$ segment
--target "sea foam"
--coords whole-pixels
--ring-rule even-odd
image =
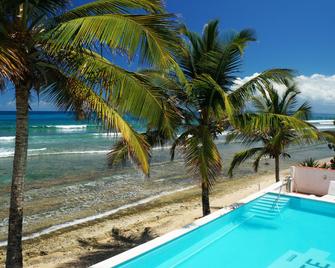
[[[334,127],[334,120],[308,120],[307,122],[312,124],[315,125],[333,125]]]
[[[48,125],[45,127],[50,128],[66,129],[84,129],[88,127],[89,126],[85,124],[83,125]]]
[[[14,150],[12,149],[8,150],[0,150],[0,158],[3,158],[10,157],[14,156]],[[28,149],[28,156],[35,155],[36,155],[36,152],[45,151],[48,149],[46,148],[38,148],[36,149]]]
[[[0,141],[1,143],[4,142],[11,142],[15,140],[15,136],[2,136],[4,137],[0,137]]]

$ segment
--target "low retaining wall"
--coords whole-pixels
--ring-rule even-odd
[[[293,192],[303,193],[308,194],[312,194],[320,196],[327,195],[330,181],[335,180],[335,170],[332,170],[320,168],[305,167],[295,166],[291,166],[291,172],[293,180],[291,187]]]

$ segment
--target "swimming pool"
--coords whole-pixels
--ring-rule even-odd
[[[147,252],[116,266],[121,268],[180,267],[227,267],[260,268],[264,267],[277,268],[310,268],[314,267],[325,268],[335,267],[335,204],[290,196],[268,193],[208,223]]]

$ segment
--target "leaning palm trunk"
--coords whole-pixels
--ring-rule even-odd
[[[202,202],[203,216],[209,215],[211,213],[210,209],[209,196],[209,191],[208,184],[206,182],[202,182]]]
[[[279,182],[280,180],[280,176],[279,174],[280,170],[279,155],[275,156],[275,174],[276,182]]]
[[[21,247],[23,211],[23,183],[26,166],[28,141],[28,102],[29,90],[41,93],[62,110],[72,111],[81,116],[94,114],[108,130],[114,129],[122,133],[124,142],[139,166],[145,174],[149,174],[149,147],[145,138],[134,130],[123,117],[126,113],[147,122],[151,129],[161,128],[164,133],[172,132],[171,121],[173,117],[168,104],[163,104],[165,93],[148,84],[144,74],[131,72],[102,56],[105,52],[125,55],[130,62],[136,59],[145,66],[157,69],[174,70],[180,81],[184,83],[185,78],[175,61],[173,55],[177,55],[179,36],[177,24],[173,15],[165,13],[162,0],[129,0],[119,1],[111,0],[89,1],[70,10],[72,0],[46,0],[42,1],[22,0],[2,0],[0,7],[0,90],[10,90],[11,84],[15,85],[16,92],[17,120],[15,154],[14,158],[9,223],[7,267],[22,267]]]
[[[6,264],[6,268],[15,268],[23,266],[22,251],[22,241],[21,243],[22,235],[23,211],[23,201],[24,197],[23,192],[24,182],[24,178],[26,167],[28,143],[28,108],[29,86],[27,83],[25,86],[16,86],[16,128],[15,151],[13,165],[11,192],[9,219],[8,240]]]

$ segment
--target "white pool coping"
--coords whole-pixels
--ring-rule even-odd
[[[335,202],[335,196],[323,196],[321,197],[313,195],[299,193],[289,192],[284,192],[283,195],[295,197],[307,199],[321,202],[332,203],[334,204]]]
[[[121,264],[134,258],[144,253],[162,245],[199,227],[224,215],[233,210],[232,208],[223,208],[217,211],[216,211],[209,215],[199,219],[190,224],[183,227],[170,232],[147,242],[135,247],[120,254],[114,256],[110,258],[91,266],[91,268],[111,268]],[[282,182],[278,182],[265,188],[238,201],[238,203],[246,204],[259,197],[269,192],[278,193],[281,186],[284,187]]]

